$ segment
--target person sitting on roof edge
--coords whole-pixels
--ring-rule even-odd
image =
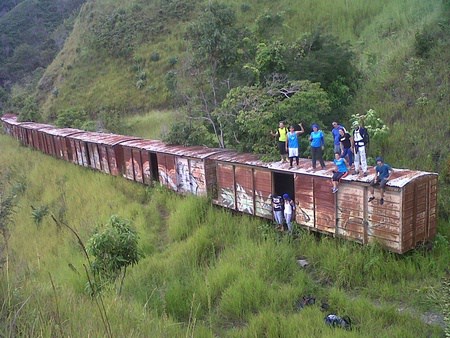
[[[333,187],[331,192],[336,193],[338,190],[338,186],[340,179],[347,176],[348,174],[348,170],[345,162],[344,157],[341,156],[339,152],[336,152],[335,155],[334,163],[336,166],[336,170],[333,170],[332,183]]]
[[[296,160],[296,164],[298,167],[299,163],[299,147],[300,147],[299,143],[298,136],[304,133],[304,129],[302,123],[299,124],[299,125],[301,129],[299,131],[295,131],[295,129],[293,125],[290,126],[290,130],[287,134],[287,138],[285,147],[289,155],[290,166],[289,169],[291,169],[293,165],[293,161],[294,157]]]
[[[370,202],[375,199],[374,194],[374,186],[379,185],[381,189],[380,200],[380,205],[384,205],[384,193],[386,184],[393,170],[389,165],[384,163],[382,157],[377,157],[376,160],[377,164],[375,168],[376,169],[376,173],[375,177],[370,184],[370,193],[371,195],[368,200]]]

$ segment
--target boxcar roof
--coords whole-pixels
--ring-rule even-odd
[[[64,129],[57,128],[54,128],[50,129],[46,129],[44,133],[56,136],[68,136],[73,135],[77,133],[83,133],[84,131],[78,129],[70,128],[62,128]]]
[[[223,152],[228,152],[227,150],[223,149],[203,147],[204,146],[194,146],[188,147],[176,145],[168,145],[161,141],[157,140],[134,140],[121,143],[122,147],[123,146],[131,147],[159,153],[172,154],[178,156],[190,157],[194,158],[203,159],[210,157],[211,155]]]
[[[265,168],[279,172],[304,174],[309,175],[328,178],[332,177],[335,167],[333,162],[329,161],[325,161],[326,167],[325,169],[318,169],[314,170],[311,165],[311,159],[299,159],[299,166],[294,165],[292,169],[289,169],[289,163],[271,162],[262,162],[257,155],[232,152],[226,152],[217,154],[211,156],[212,159],[222,162],[226,162],[237,165],[245,165]],[[436,175],[438,174],[421,171],[414,171],[406,169],[394,169],[394,170],[387,184],[389,186],[400,188],[419,177],[429,175]],[[369,183],[375,178],[375,166],[368,166],[368,176],[359,176],[354,174],[350,171],[349,175],[341,180],[350,181],[365,183]]]
[[[37,123],[32,122],[28,122],[26,123],[21,123],[21,127],[25,128],[26,129],[36,130],[45,129],[52,129],[55,127],[50,125]]]
[[[93,132],[80,132],[82,133],[72,135],[69,137],[81,141],[113,146],[125,141],[136,139],[135,137],[125,136],[120,135],[103,133]]]

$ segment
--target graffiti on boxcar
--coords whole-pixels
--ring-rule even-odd
[[[172,177],[176,174],[174,170],[174,169],[167,171],[167,168],[163,166],[158,166],[158,169],[161,180],[161,183],[167,186],[171,189],[175,191],[177,191],[177,186]]]
[[[272,207],[271,200],[268,196],[264,197],[261,191],[256,191],[255,193],[255,197],[256,213],[261,216],[264,217],[271,218],[272,216]]]
[[[220,201],[223,206],[234,209],[235,205],[235,199],[234,192],[232,189],[222,188],[220,191]]]
[[[257,209],[256,212],[259,216],[271,218],[272,214],[271,199],[267,196],[263,196],[263,193],[260,191],[256,191],[254,196],[255,200],[253,202],[253,195],[245,190],[246,189],[242,186],[238,184],[236,186],[236,195],[237,201],[235,201],[235,194],[233,189],[222,188],[220,191],[220,201],[222,205],[231,208],[235,209],[235,202],[237,202],[237,209],[243,212],[251,214],[255,214],[254,203]]]
[[[206,192],[206,184],[203,170],[201,162],[197,161],[191,160],[190,167],[187,159],[178,158],[176,165],[178,185],[178,191],[185,192],[190,192],[196,195],[200,195]]]

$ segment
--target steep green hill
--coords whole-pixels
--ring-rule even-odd
[[[18,96],[23,87],[29,87],[35,85],[43,73],[44,68],[52,62],[56,54],[62,47],[65,39],[72,29],[72,23],[65,20],[75,13],[84,0],[31,0],[13,1],[9,0],[0,2],[0,109],[8,106],[7,93],[12,91]],[[13,85],[18,85],[14,92]]]

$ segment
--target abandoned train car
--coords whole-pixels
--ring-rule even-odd
[[[403,169],[395,169],[387,185],[383,205],[379,204],[379,199],[368,203],[368,185],[376,173],[372,167],[367,178],[350,175],[341,180],[339,191],[334,195],[331,190],[331,165],[327,162],[327,168],[322,170],[312,170],[310,160],[301,159],[298,167],[289,170],[288,164],[262,162],[255,154],[246,154],[228,150],[202,147],[188,147],[168,145],[158,140],[150,140],[111,134],[85,132],[74,129],[60,129],[30,122],[18,122],[14,115],[2,116],[3,130],[24,144],[67,161],[113,175],[122,175],[126,178],[147,185],[157,182],[178,193],[210,197],[214,204],[240,212],[265,218],[273,219],[270,195],[288,193],[297,205],[295,217],[296,222],[309,230],[362,243],[378,242],[389,250],[398,253],[404,253],[414,248],[421,242],[432,239],[436,235],[437,212],[437,174],[433,173]]]

